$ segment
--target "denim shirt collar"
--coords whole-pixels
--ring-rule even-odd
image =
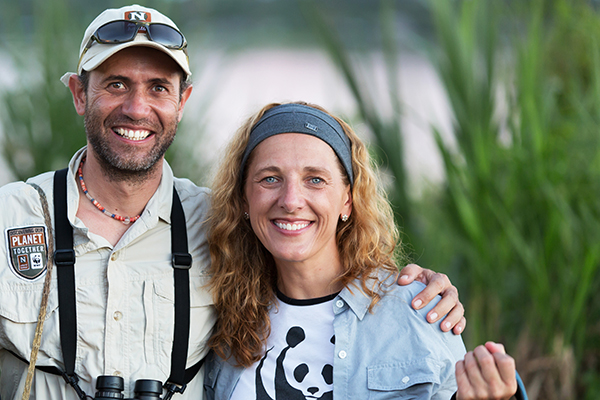
[[[348,306],[360,321],[363,319],[369,310],[369,307],[371,303],[371,297],[364,293],[360,280],[357,279],[348,285],[340,292],[339,296]],[[371,278],[366,280],[366,287],[373,287],[380,279],[385,287],[396,283],[398,274],[393,274],[391,275],[387,272],[382,271],[378,273],[378,279]],[[337,311],[336,309],[336,314],[343,310]]]

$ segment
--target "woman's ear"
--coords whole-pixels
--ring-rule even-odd
[[[344,215],[350,216],[352,211],[352,202],[353,204],[352,197],[352,190],[350,186],[349,184],[345,195],[345,199],[342,214],[346,214]]]

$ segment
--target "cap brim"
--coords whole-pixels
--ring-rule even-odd
[[[162,51],[171,57],[182,69],[188,79],[191,74],[186,53],[182,50],[178,50],[168,49],[159,43],[147,40],[148,39],[138,40],[137,39],[129,42],[118,44],[104,44],[94,43],[85,54],[78,68],[78,72],[80,75],[83,70],[90,71],[96,68],[105,61],[117,52],[130,47],[139,46],[150,47]]]

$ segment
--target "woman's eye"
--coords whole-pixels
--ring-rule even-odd
[[[320,184],[324,181],[322,179],[317,177],[314,177],[310,179],[310,182],[313,184]]]
[[[264,178],[264,182],[269,183],[274,183],[276,182],[276,178],[271,176],[269,177]]]

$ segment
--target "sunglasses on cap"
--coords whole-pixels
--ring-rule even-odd
[[[176,29],[166,24],[140,21],[126,20],[118,20],[109,22],[99,27],[91,37],[82,52],[79,62],[80,63],[84,55],[91,47],[96,42],[102,44],[118,44],[133,41],[139,32],[144,32],[151,41],[158,43],[169,49],[180,50],[186,51],[187,42],[183,34]]]

